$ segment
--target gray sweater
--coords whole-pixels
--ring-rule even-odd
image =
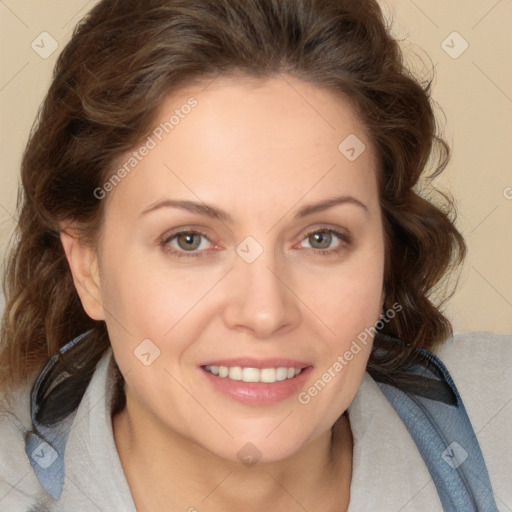
[[[0,512],[132,512],[136,511],[116,448],[112,432],[111,411],[114,389],[114,378],[111,348],[100,361],[74,418],[66,445],[64,464],[65,478],[62,495],[56,501],[45,492],[29,461],[25,445],[25,433],[31,429],[30,410],[30,384],[18,390],[10,408],[0,414]],[[372,511],[388,512],[442,511],[436,489],[421,455],[403,423],[369,374],[365,374],[363,381],[348,411],[354,439],[353,468],[349,512]],[[486,462],[498,507],[503,512],[512,510],[512,411],[512,337],[480,332],[457,335],[436,353],[447,367],[459,390],[476,433]]]

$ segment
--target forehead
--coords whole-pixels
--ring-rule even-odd
[[[232,150],[238,146],[245,157],[260,153],[259,148],[273,149],[271,156],[278,156],[292,148],[297,155],[309,153],[317,147],[319,152],[325,149],[334,150],[336,157],[339,144],[349,135],[354,135],[368,143],[364,125],[360,120],[351,101],[344,95],[338,94],[286,75],[279,76],[262,79],[241,76],[219,77],[205,84],[190,87],[166,98],[161,106],[155,126],[165,127],[174,114],[183,109],[188,112],[185,116],[181,115],[178,124],[172,127],[168,143],[177,145],[194,137],[201,143],[201,150],[221,156],[222,152],[216,150],[226,148]],[[192,97],[198,105],[192,109],[185,108]]]
[[[283,201],[289,206],[307,194],[312,199],[333,192],[357,194],[367,196],[376,193],[376,162],[373,148],[351,102],[345,97],[285,75],[263,80],[239,77],[219,77],[209,83],[197,83],[167,97],[162,103],[148,139],[135,149],[138,159],[126,178],[116,187],[113,196],[124,195],[130,205],[145,206],[168,195],[219,202],[229,202],[234,206],[257,207],[264,199],[270,202]],[[116,163],[118,168],[124,164],[122,159]],[[130,157],[130,153],[123,156],[125,163]]]

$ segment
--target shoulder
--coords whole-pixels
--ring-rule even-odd
[[[437,350],[436,354],[448,369],[459,392],[482,450],[487,466],[498,506],[512,503],[512,490],[508,484],[512,474],[512,440],[510,433],[512,426],[512,335],[499,335],[488,332],[469,332],[455,335]]]
[[[468,409],[475,409],[471,420],[477,423],[489,419],[483,409],[488,409],[491,402],[497,405],[499,402],[503,407],[512,397],[512,374],[509,370],[512,366],[512,335],[499,335],[488,332],[468,332],[455,335],[438,348],[435,353],[445,365],[450,373]]]
[[[25,384],[12,391],[8,397],[1,395],[0,413],[0,510],[8,510],[12,512],[25,512],[35,505],[49,506],[49,498],[41,487],[34,473],[25,450],[25,435],[31,429],[30,408],[30,398],[31,384]]]

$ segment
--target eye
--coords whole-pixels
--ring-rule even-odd
[[[210,239],[203,233],[191,230],[181,231],[165,237],[161,242],[162,247],[168,252],[178,257],[199,257],[204,256],[205,244],[202,239],[205,239],[211,243]]]
[[[314,252],[322,255],[326,255],[338,253],[350,246],[352,241],[350,236],[348,233],[330,228],[326,228],[308,232],[302,242],[309,242],[311,249],[318,249]],[[339,240],[338,245],[332,248],[332,242],[336,243],[336,239]]]
[[[184,230],[168,235],[164,235],[160,243],[164,250],[176,257],[201,257],[207,255],[208,243],[215,245],[206,234],[195,230]],[[330,255],[339,253],[351,245],[352,241],[349,234],[340,230],[329,228],[324,228],[308,232],[303,239],[301,245],[306,241],[310,244],[310,248],[315,254],[324,255]],[[338,244],[333,249],[332,244],[338,240]]]

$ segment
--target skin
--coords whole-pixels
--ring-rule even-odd
[[[374,150],[349,100],[291,77],[277,77],[258,82],[240,77],[219,77],[207,87],[197,84],[165,99],[155,126],[164,121],[193,95],[199,103],[107,196],[104,223],[94,248],[65,233],[61,238],[85,311],[93,318],[106,321],[115,358],[126,381],[127,407],[113,419],[114,438],[138,511],[185,510],[216,511],[238,509],[247,511],[344,510],[348,507],[352,465],[352,435],[347,414],[331,432],[332,425],[352,401],[361,382],[371,347],[371,341],[305,406],[294,396],[273,405],[243,405],[215,391],[198,366],[209,359],[243,356],[295,358],[314,366],[304,390],[313,385],[362,332],[378,320],[383,302],[384,239],[377,184],[377,166]],[[233,222],[223,221],[176,208],[163,207],[142,215],[145,210],[166,199],[184,199],[212,204],[231,214]],[[365,205],[346,202],[295,220],[294,215],[300,208],[337,196],[350,196]],[[367,149],[352,163],[337,148],[349,134],[356,134]],[[255,262],[247,263],[234,250],[249,235],[264,249]],[[146,367],[133,353],[146,338],[160,349],[160,356]],[[193,239],[199,257],[187,256],[187,241],[169,238],[181,230],[199,230],[207,236]],[[262,458],[250,468],[241,463],[236,453],[249,442],[256,446]],[[348,243],[333,235],[322,242],[307,234],[333,228],[350,234]],[[328,255],[320,254],[329,249],[340,249]]]

